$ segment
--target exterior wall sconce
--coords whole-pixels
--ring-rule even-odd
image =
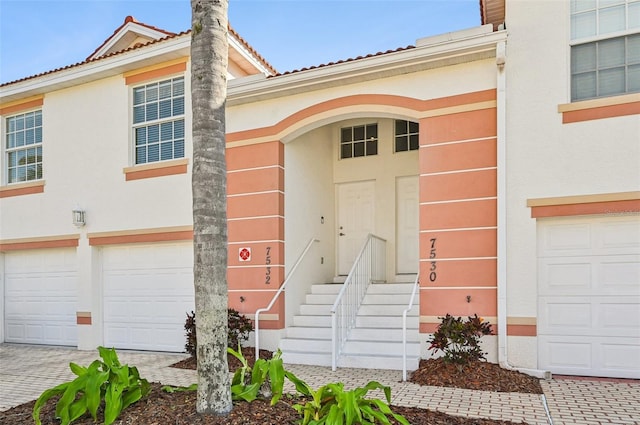
[[[72,210],[72,214],[73,224],[77,227],[81,227],[85,225],[86,223],[86,216],[85,211],[79,208],[76,208]]]

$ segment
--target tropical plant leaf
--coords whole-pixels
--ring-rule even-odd
[[[40,411],[44,405],[51,397],[63,394],[69,384],[68,382],[46,390],[42,393],[36,401],[32,414],[33,420],[34,418],[35,425],[41,425],[40,415]]]

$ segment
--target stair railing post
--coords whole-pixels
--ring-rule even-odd
[[[416,294],[416,290],[419,286],[419,273],[418,273],[414,282],[412,292],[409,303],[407,307],[403,312],[402,319],[402,333],[403,355],[403,382],[406,382],[407,378],[407,349],[406,345],[407,339],[407,314],[413,307],[414,299]]]
[[[259,352],[259,316],[262,312],[269,311],[273,306],[276,300],[283,291],[294,273],[313,244],[320,241],[318,239],[312,238],[308,243],[296,261],[287,275],[284,281],[276,293],[271,300],[267,307],[259,309],[255,312],[254,318],[255,324],[254,328],[255,332],[255,359],[260,359]]]

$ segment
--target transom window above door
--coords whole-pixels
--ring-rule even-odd
[[[399,152],[415,150],[419,149],[419,124],[415,122],[403,120],[395,120],[395,152]]]
[[[378,155],[378,127],[377,123],[341,128],[340,145],[340,158],[342,159],[367,156]]]

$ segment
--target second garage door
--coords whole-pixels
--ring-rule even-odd
[[[539,282],[538,317],[539,367],[559,374],[563,374],[631,378],[640,378],[640,215],[622,215],[542,220],[538,221],[538,278]]]
[[[184,325],[187,312],[194,310],[193,267],[192,243],[170,243],[172,244],[132,245],[105,248],[103,253],[104,320],[105,346],[127,349],[180,352],[184,351],[185,339]]]

